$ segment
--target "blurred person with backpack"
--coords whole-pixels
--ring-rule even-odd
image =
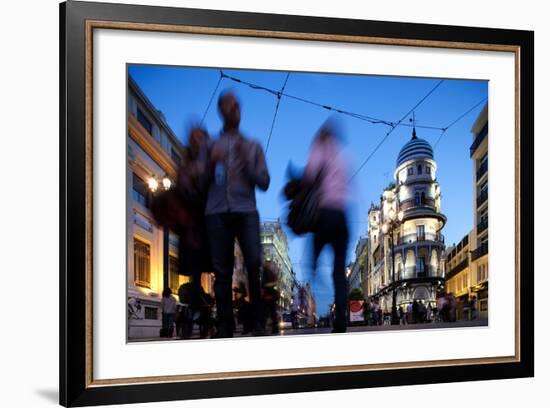
[[[335,293],[335,317],[333,327],[333,332],[345,332],[347,328],[347,279],[345,273],[345,263],[349,237],[346,209],[348,204],[349,184],[348,159],[344,157],[341,133],[333,120],[327,120],[318,132],[312,144],[308,160],[302,176],[299,180],[291,180],[285,187],[285,196],[292,201],[289,207],[288,223],[292,230],[299,234],[309,232],[313,233],[313,269],[316,269],[318,259],[323,248],[327,245],[332,247],[334,255],[334,261],[332,274]]]

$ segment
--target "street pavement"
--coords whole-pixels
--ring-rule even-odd
[[[422,330],[445,329],[450,329],[488,326],[488,320],[479,320],[468,321],[446,322],[416,324],[398,325],[394,326],[390,325],[368,326],[364,325],[358,326],[349,326],[346,333],[371,332],[403,330]],[[279,336],[322,334],[331,334],[332,328],[311,328],[289,329],[281,330],[279,334],[271,334],[269,330],[266,331],[266,336],[272,337]],[[129,339],[130,342],[165,341],[175,341],[180,339],[174,337],[170,339],[156,337],[154,338],[149,338]],[[253,337],[249,334],[245,335],[241,335],[238,329],[234,336],[236,338]],[[199,339],[198,330],[195,330],[192,337],[186,340],[194,340]]]

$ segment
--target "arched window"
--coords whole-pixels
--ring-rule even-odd
[[[415,192],[415,205],[420,205],[421,201],[421,197],[420,192],[416,191],[418,192]]]
[[[417,167],[417,174],[420,175],[422,174],[422,165],[419,164]]]
[[[427,204],[426,203],[425,193],[423,192],[421,193],[421,197],[420,199],[421,205]]]

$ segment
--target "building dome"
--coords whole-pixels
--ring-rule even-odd
[[[413,135],[410,141],[404,145],[400,151],[398,156],[396,165],[398,167],[405,162],[410,160],[419,159],[433,159],[433,150],[431,146],[427,141],[416,136],[416,132],[414,129]]]

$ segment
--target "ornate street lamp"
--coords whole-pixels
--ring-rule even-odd
[[[163,230],[163,290],[169,287],[169,228],[166,224],[162,226]],[[150,177],[147,182],[149,188],[152,193],[155,193],[158,189],[159,183],[155,177]],[[161,183],[164,190],[169,191],[172,185],[172,181],[166,176],[162,178]]]
[[[397,228],[399,228],[402,222],[404,215],[403,211],[399,211],[397,215],[393,209],[390,209],[388,213],[388,219],[382,226],[382,230],[384,234],[389,234],[390,240],[391,249],[392,265],[392,301],[391,324],[394,325],[399,325],[399,318],[397,314],[396,297],[397,291],[397,287],[395,277],[395,265],[394,242],[394,233]]]

